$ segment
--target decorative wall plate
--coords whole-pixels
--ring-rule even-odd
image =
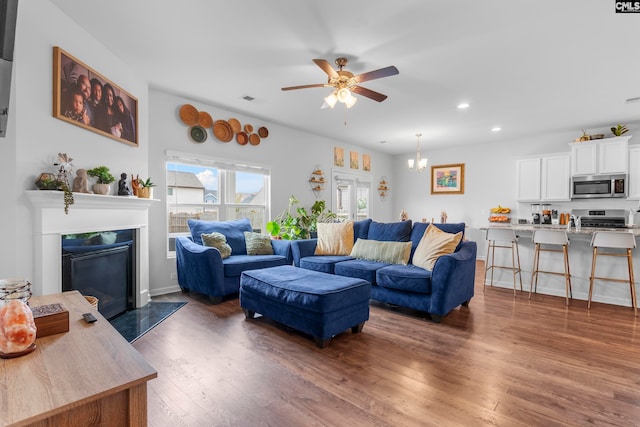
[[[207,112],[201,111],[199,113],[199,119],[198,124],[206,129],[211,128],[213,124],[213,120],[211,115]]]
[[[250,124],[245,124],[244,129],[245,132],[249,134],[251,134],[253,131],[253,126]]]
[[[189,128],[189,135],[191,138],[193,142],[199,143],[203,143],[207,138],[207,134],[206,129],[199,125],[196,125]]]
[[[239,121],[235,118],[232,118],[228,120],[228,122],[231,127],[233,131],[233,133],[237,133],[236,134],[241,131],[241,125]]]
[[[255,146],[260,144],[260,138],[258,134],[253,133],[249,135],[249,140],[250,144]]]
[[[233,131],[230,125],[227,121],[221,120],[216,120],[213,125],[213,132],[217,139],[223,142],[230,142],[233,138]]]
[[[193,126],[198,124],[199,118],[199,113],[197,109],[193,105],[189,104],[184,104],[180,109],[180,117],[184,124],[188,126]]]
[[[257,132],[260,137],[263,138],[267,138],[269,134],[269,132],[267,128],[263,126],[264,127],[260,127]]]
[[[245,145],[249,142],[249,138],[248,135],[244,132],[238,132],[236,135],[236,139],[239,145]]]

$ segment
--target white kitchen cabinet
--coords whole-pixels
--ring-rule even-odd
[[[632,146],[629,150],[629,165],[628,184],[628,199],[635,200],[640,200],[640,146]]]
[[[540,157],[532,158],[522,159],[517,160],[517,200],[521,202],[534,201],[540,201],[540,189],[541,159]]]
[[[579,143],[571,143],[571,172],[573,176],[601,174],[615,174],[628,172],[628,141],[631,136],[622,136],[620,137],[608,138],[599,140],[587,141]]]
[[[570,160],[570,153],[563,153],[555,155],[543,156],[541,159],[541,201],[566,201],[570,200],[570,181],[571,177]]]
[[[570,200],[570,194],[571,160],[570,153],[557,153],[517,160],[517,172],[518,176],[517,183],[517,201],[522,202],[551,201],[565,201]]]

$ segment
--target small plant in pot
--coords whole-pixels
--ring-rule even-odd
[[[96,184],[94,184],[93,189],[94,193],[99,194],[105,195],[110,193],[110,184],[115,181],[115,177],[111,174],[108,167],[104,166],[100,166],[86,171],[89,176],[97,178]]]
[[[152,181],[150,177],[145,180],[139,180],[138,195],[139,198],[152,198],[153,196],[152,187],[156,186],[155,185]]]

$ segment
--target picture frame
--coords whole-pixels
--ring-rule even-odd
[[[350,169],[359,169],[359,156],[358,152],[352,151],[350,151]]]
[[[107,78],[56,45],[53,49],[53,117],[132,146],[138,147],[138,99]]]
[[[369,154],[362,154],[362,170],[366,172],[371,172],[371,158]]]
[[[448,194],[464,194],[464,183],[465,163],[459,164],[436,165],[431,166],[431,195]]]
[[[339,167],[344,167],[344,149],[339,147],[334,147],[334,166]]]

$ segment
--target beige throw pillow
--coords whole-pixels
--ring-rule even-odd
[[[207,234],[205,233],[201,234],[201,238],[204,246],[208,246],[217,248],[221,254],[222,260],[230,256],[232,252],[231,247],[227,243],[226,238],[223,234],[216,232]]]
[[[432,270],[437,260],[440,256],[453,253],[458,244],[462,238],[462,232],[454,234],[444,232],[432,224],[429,224],[414,253],[412,262],[415,266],[423,268],[427,270]]]
[[[350,220],[342,223],[317,223],[317,245],[315,251],[315,255],[350,255],[354,242],[354,236],[353,221]]]
[[[245,231],[244,234],[246,246],[247,254],[250,255],[273,255],[274,253],[270,237],[259,233],[249,232]]]
[[[361,259],[388,263],[393,264],[398,264],[407,265],[410,255],[412,242],[401,242],[381,241],[362,239],[358,239],[354,245],[350,255],[356,258]]]

